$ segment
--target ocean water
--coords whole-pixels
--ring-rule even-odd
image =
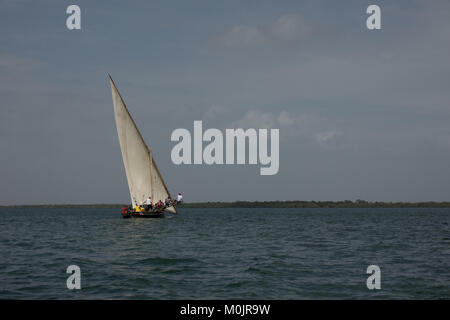
[[[0,299],[450,299],[450,208],[378,209],[181,209],[178,216],[169,214],[163,219],[121,219],[120,209],[36,208],[0,208]],[[367,275],[366,270],[369,265],[378,265],[381,270],[381,290],[368,290],[366,285]],[[81,268],[81,290],[68,290],[66,267],[75,264]]]

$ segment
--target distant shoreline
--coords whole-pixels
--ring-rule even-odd
[[[343,201],[246,201],[224,202],[201,202],[183,203],[177,206],[180,208],[422,208],[431,207],[435,208],[439,207],[446,208],[450,208],[450,202],[435,202],[431,201],[427,202],[381,202],[377,201],[373,202],[361,200],[354,201],[347,200]],[[11,208],[15,207],[20,208],[32,207],[47,208],[120,208],[129,204],[38,204],[36,205],[0,205],[0,208]]]

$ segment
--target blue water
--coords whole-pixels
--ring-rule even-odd
[[[450,299],[450,208],[430,209],[425,208],[403,209],[181,209],[178,216],[168,215],[163,219],[121,219],[120,209],[0,208],[0,298],[31,299],[312,299]],[[66,268],[73,263],[81,268],[81,290],[68,290]],[[366,268],[374,264],[381,268],[381,290],[368,290]]]

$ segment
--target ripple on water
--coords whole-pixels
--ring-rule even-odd
[[[449,230],[450,210],[446,209],[185,209],[177,216],[170,215],[164,219],[122,219],[116,209],[0,208],[0,268],[0,298],[33,299],[228,299],[232,298],[253,299],[365,299],[369,298],[384,299],[450,299],[450,267]],[[367,278],[366,269],[369,264],[378,264],[382,271],[382,290],[377,292],[367,290],[365,282]],[[82,291],[66,290],[66,267],[72,263],[80,266],[82,274]]]

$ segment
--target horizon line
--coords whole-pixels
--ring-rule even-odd
[[[442,201],[435,201],[431,200],[427,201],[372,201],[360,199],[355,200],[262,200],[245,200],[223,201],[206,201],[184,202],[178,206],[182,207],[188,205],[188,206],[214,204],[225,204],[229,205],[234,204],[271,204],[276,203],[293,204],[297,203],[298,204],[343,204],[362,205],[366,204],[393,205],[418,205],[429,204],[446,205],[450,206],[450,200]],[[71,207],[102,206],[128,206],[128,203],[43,203],[41,204],[6,204],[4,205],[0,204],[0,207],[62,207],[67,206]]]

